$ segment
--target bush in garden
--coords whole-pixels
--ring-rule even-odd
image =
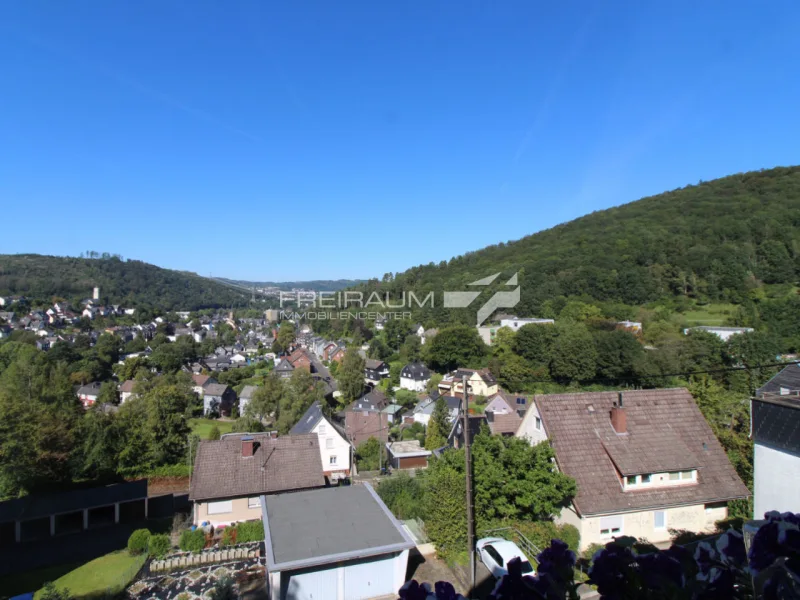
[[[164,534],[151,535],[148,542],[148,555],[155,558],[162,558],[168,554],[171,548],[170,536]]]
[[[233,545],[237,543],[237,526],[231,525],[224,528],[220,543],[221,546],[229,546]]]
[[[237,526],[237,542],[242,543],[259,542],[264,540],[264,531],[263,522],[259,520],[241,522]]]
[[[39,600],[72,600],[72,596],[68,589],[58,589],[53,582],[49,582],[44,585],[39,596]]]
[[[185,530],[181,535],[179,542],[179,546],[182,551],[197,553],[201,552],[205,545],[205,533],[200,529],[196,529],[194,530]]]
[[[229,576],[224,576],[217,580],[209,595],[210,600],[237,600],[239,597],[235,589],[234,580]]]
[[[132,555],[138,555],[146,552],[148,548],[148,544],[151,534],[148,529],[137,529],[130,535],[127,546],[128,552]]]

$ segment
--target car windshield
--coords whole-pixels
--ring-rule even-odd
[[[522,574],[525,574],[532,573],[534,570],[530,562],[526,561],[522,561],[521,564],[521,570]]]

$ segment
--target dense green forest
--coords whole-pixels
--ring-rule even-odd
[[[430,327],[456,322],[475,324],[475,308],[462,310],[443,309],[439,291],[468,289],[466,284],[498,272],[502,273],[481,299],[500,289],[513,274],[519,272],[521,302],[513,311],[520,316],[557,317],[569,299],[578,299],[597,307],[609,318],[638,318],[640,306],[680,313],[709,305],[727,305],[724,323],[746,325],[768,330],[781,337],[786,349],[796,349],[800,336],[800,299],[795,292],[800,256],[800,166],[739,174],[653,196],[607,210],[600,211],[513,242],[503,243],[435,264],[421,265],[395,275],[389,274],[360,286],[361,290],[399,297],[403,291],[436,292],[436,307],[415,311],[414,318]]]
[[[298,281],[276,282],[262,282],[239,280],[234,280],[223,278],[216,278],[218,279],[242,286],[250,287],[254,286],[259,287],[275,287],[284,290],[300,289],[320,291],[336,291],[348,288],[363,283],[363,280],[342,279],[336,280],[318,280]]]
[[[128,306],[157,308],[163,310],[193,310],[247,305],[247,295],[193,273],[165,269],[136,260],[122,260],[114,255],[103,258],[76,258],[26,254],[22,255],[0,255],[0,295],[17,294],[43,300],[59,297],[71,300],[91,297],[93,287],[100,287],[102,302]]]

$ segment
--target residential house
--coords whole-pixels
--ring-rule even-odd
[[[120,404],[125,402],[133,395],[133,391],[135,383],[135,380],[127,380],[119,385],[120,400]]]
[[[756,390],[756,396],[761,397],[774,394],[781,395],[796,395],[800,390],[800,364],[796,363],[792,363],[787,365],[777,374],[762,386]]]
[[[340,364],[343,360],[347,349],[343,346],[337,346],[336,348],[330,351],[329,356],[329,361],[334,361]]]
[[[796,513],[800,512],[800,425],[800,395],[796,391],[790,395],[778,393],[763,393],[751,401],[751,435],[754,445],[754,518],[761,519],[767,511],[791,512]],[[788,367],[800,371],[794,364]]]
[[[219,440],[201,440],[198,445],[190,486],[189,498],[193,503],[193,523],[198,526],[208,522],[215,526],[261,518],[261,495],[301,490],[326,486],[321,466],[317,435],[291,435],[274,438],[271,434],[248,434],[243,435],[227,435]]]
[[[507,327],[516,332],[521,328],[527,325],[535,324],[536,325],[550,325],[554,324],[554,319],[530,318],[521,318],[514,316],[510,317],[502,318],[500,320],[500,327]]]
[[[464,427],[464,422],[463,418],[459,418],[453,421],[453,426],[448,436],[448,446],[458,449],[464,446],[465,442]],[[485,415],[468,415],[468,427],[470,443],[472,444],[476,436],[484,425],[488,425]]]
[[[428,465],[428,460],[432,453],[421,446],[419,440],[407,440],[391,442],[386,444],[388,463],[395,469],[409,469],[426,468]]]
[[[670,529],[699,532],[714,531],[716,522],[727,517],[727,501],[749,497],[750,493],[736,473],[691,395],[685,388],[619,392],[599,392],[535,396],[535,402],[543,422],[543,431],[537,432],[529,427],[519,432],[533,442],[548,439],[553,446],[557,468],[577,481],[577,493],[571,506],[562,510],[556,521],[574,525],[580,531],[581,551],[593,544],[604,544],[619,536],[642,538],[652,543],[668,543],[671,539]],[[529,424],[534,412],[530,407],[525,417]]]
[[[377,385],[381,380],[389,377],[390,368],[384,361],[373,359],[365,359],[365,380],[368,384]]]
[[[192,380],[193,384],[192,389],[199,397],[203,397],[205,394],[205,386],[208,384],[217,383],[216,379],[210,376],[197,373],[192,373]]]
[[[488,399],[488,403],[484,411],[487,415],[491,413],[495,415],[516,413],[521,417],[525,414],[528,404],[528,398],[520,394],[512,394],[501,390],[496,394]]]
[[[412,362],[407,365],[401,370],[400,377],[400,388],[418,392],[424,392],[431,376],[430,370],[423,364],[419,362]]]
[[[347,437],[356,449],[371,437],[374,437],[380,441],[388,440],[389,417],[387,413],[382,412],[389,403],[383,393],[376,389],[371,391],[352,403],[345,411],[344,415],[345,421],[345,432]]]
[[[390,403],[381,411],[388,415],[388,420],[390,424],[399,423],[401,419],[401,414],[405,408],[401,405]]]
[[[285,379],[291,378],[294,368],[290,362],[286,359],[282,359],[274,369],[275,374],[280,378]]]
[[[250,385],[245,385],[242,389],[239,395],[239,414],[244,415],[247,406],[251,399],[254,393],[258,388],[258,386]]]
[[[312,433],[318,435],[322,468],[325,476],[334,481],[348,477],[351,473],[353,447],[347,437],[345,430],[324,415],[319,402],[314,402],[290,431],[290,435],[308,434]]]
[[[424,326],[418,323],[412,325],[411,330],[416,336],[420,337],[420,338],[424,336],[425,330]]]
[[[246,364],[248,360],[246,353],[236,352],[230,358],[231,364]]]
[[[457,370],[440,383],[439,389],[448,390],[450,394],[458,396],[463,395],[463,377],[467,376],[467,387],[468,391],[471,396],[480,396],[487,398],[498,393],[499,387],[495,377],[488,369],[475,370],[462,368]]]
[[[265,535],[267,594],[268,600],[349,600],[395,596],[406,579],[409,551],[416,545],[369,484],[302,491],[289,494],[264,495],[262,511]]]
[[[461,398],[450,396],[441,396],[433,394],[420,401],[413,410],[413,421],[427,426],[434,411],[437,402],[439,398],[443,398],[448,407],[448,421],[452,421],[458,418],[461,410],[462,402]]]
[[[438,334],[438,329],[434,328],[426,329],[420,337],[421,345],[423,345],[430,341],[434,337]]]
[[[732,336],[745,333],[750,333],[754,331],[754,328],[742,327],[728,327],[706,326],[695,326],[697,327],[684,328],[683,333],[687,335],[693,331],[704,331],[715,335],[724,341],[726,341]]]
[[[642,323],[626,320],[624,321],[620,321],[616,323],[616,328],[628,331],[636,335],[642,335],[643,331]]]
[[[285,359],[291,364],[294,369],[303,368],[313,373],[312,363],[311,359],[308,355],[307,351],[303,348],[298,348]]]
[[[227,385],[218,383],[207,383],[203,388],[203,411],[205,415],[218,414],[221,416],[230,416],[233,405],[237,399],[235,391]]]
[[[91,406],[97,401],[102,383],[101,382],[95,381],[80,387],[77,392],[78,397],[85,409]]]

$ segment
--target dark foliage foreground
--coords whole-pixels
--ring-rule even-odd
[[[693,550],[674,545],[667,550],[636,555],[633,538],[613,541],[596,553],[589,574],[589,583],[595,585],[603,600],[717,600],[761,598],[768,600],[800,599],[800,514],[770,512],[765,515],[767,522],[757,531],[748,554],[741,533],[732,529],[720,536],[714,543],[702,542]],[[551,545],[538,556],[538,573],[534,576],[523,576],[519,559],[508,563],[509,574],[498,581],[491,596],[495,600],[543,599],[548,600],[578,599],[578,583],[575,579],[576,556],[563,541],[553,539]],[[403,600],[464,600],[449,582],[437,582],[433,587],[410,580],[398,593]]]

